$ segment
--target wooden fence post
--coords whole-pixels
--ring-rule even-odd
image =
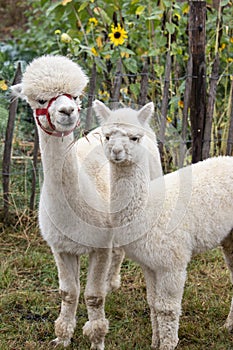
[[[8,215],[9,211],[9,194],[10,174],[11,154],[14,129],[15,120],[17,109],[18,104],[18,100],[19,99],[15,98],[10,102],[9,110],[9,114],[8,121],[6,129],[4,149],[3,156],[2,177],[3,187],[3,200],[4,206],[3,211],[4,215],[4,219],[7,220]],[[14,85],[20,82],[22,76],[21,65],[19,61],[13,81],[13,85]]]
[[[122,62],[120,58],[119,61],[117,63],[116,73],[114,82],[113,87],[112,98],[112,102],[119,102],[120,96],[120,90],[122,82]]]
[[[211,137],[212,124],[214,111],[214,107],[216,98],[216,92],[218,79],[219,69],[219,65],[220,63],[218,54],[217,53],[213,64],[212,71],[210,79],[210,83],[208,100],[207,104],[206,113],[205,125],[203,137],[202,154],[202,159],[207,159],[209,156]]]
[[[190,99],[192,83],[192,70],[193,72],[192,56],[190,55],[187,66],[187,70],[186,75],[187,75],[185,84],[184,99],[184,103],[182,123],[182,128],[181,135],[182,143],[180,146],[180,151],[179,168],[183,167],[185,156],[186,149],[187,145],[187,138],[188,118],[188,113],[190,105]]]
[[[160,126],[159,137],[159,148],[162,161],[163,163],[163,156],[164,152],[163,148],[165,141],[165,140],[166,120],[168,107],[169,95],[170,80],[171,70],[171,55],[169,50],[167,53],[166,60],[164,85],[163,92],[163,96],[161,108],[161,114],[162,116]]]
[[[204,135],[203,140],[202,159],[205,159],[209,157],[210,145],[211,139],[212,123],[213,119],[215,102],[216,98],[216,91],[219,77],[219,73],[220,61],[218,53],[222,34],[222,20],[221,13],[222,9],[221,6],[221,2],[221,0],[213,1],[213,6],[217,8],[218,14],[216,24],[216,29],[215,52],[215,57],[212,68],[212,73],[211,73],[209,90],[208,99],[206,110],[206,117]]]
[[[85,128],[87,131],[91,129],[92,125],[92,109],[91,109],[95,91],[96,87],[96,78],[97,74],[96,69],[96,63],[94,60],[92,70],[89,87],[88,99],[87,108],[88,106],[87,112],[85,124]]]
[[[148,58],[146,56],[146,58],[143,65],[141,81],[140,92],[138,99],[138,104],[139,106],[143,106],[146,102],[148,86],[148,70],[149,66],[148,62]]]
[[[205,52],[205,48],[206,32],[205,28],[206,14],[206,1],[190,1],[190,24],[189,28],[190,42],[191,47],[190,50],[192,57],[193,66],[192,79],[192,85],[190,105],[190,116],[192,131],[192,162],[195,163],[202,159],[202,143],[204,132],[206,113],[206,75]]]
[[[227,147],[227,155],[228,155],[232,156],[233,142],[233,81],[232,79],[231,86],[231,99],[230,122],[228,134]]]
[[[34,211],[35,201],[37,176],[37,163],[38,159],[39,143],[39,137],[38,132],[36,124],[34,127],[35,133],[34,141],[33,158],[33,168],[32,177],[31,192],[29,208],[32,213]]]

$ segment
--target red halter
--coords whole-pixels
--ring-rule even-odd
[[[47,108],[36,109],[36,120],[41,129],[46,133],[53,136],[59,137],[63,137],[68,135],[73,132],[75,128],[79,125],[80,121],[78,121],[76,125],[70,130],[62,132],[60,131],[56,131],[55,125],[52,122],[48,110],[51,105],[57,98],[61,96],[61,95],[58,95],[58,96],[51,99],[48,104]],[[46,129],[42,124],[40,121],[39,117],[45,115],[49,125],[52,130]],[[65,96],[71,99],[73,98],[71,95],[67,94],[63,94],[62,96]],[[78,110],[79,111],[80,111],[79,107]]]

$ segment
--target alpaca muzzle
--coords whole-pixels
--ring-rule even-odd
[[[53,123],[52,123],[50,115],[48,109],[49,111],[49,108],[56,99],[62,95],[58,95],[50,100],[47,107],[39,109],[41,108],[36,109],[36,119],[37,123],[42,130],[49,135],[51,135],[57,137],[63,137],[68,135],[71,134],[80,123],[80,121],[78,121],[76,125],[70,130],[64,131],[58,131]],[[48,129],[45,127],[43,125],[40,120],[40,116],[46,116],[50,129]],[[64,94],[61,96],[65,96],[69,98],[69,99],[73,99],[74,98],[70,95],[68,94]],[[79,107],[78,110],[79,111],[80,111]]]

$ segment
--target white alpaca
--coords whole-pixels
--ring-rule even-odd
[[[88,311],[89,320],[84,327],[84,332],[91,340],[91,349],[104,349],[104,337],[108,330],[108,322],[105,317],[104,306],[106,292],[108,288],[107,277],[111,265],[109,284],[115,287],[119,285],[119,275],[120,267],[123,257],[122,250],[113,251],[112,255],[108,216],[108,182],[104,175],[106,171],[104,167],[106,161],[99,138],[93,134],[88,136],[88,140],[82,139],[74,143],[73,131],[79,122],[79,97],[89,80],[79,66],[67,58],[60,56],[42,56],[31,63],[26,69],[21,83],[12,87],[13,95],[26,99],[32,108],[37,121],[44,176],[44,181],[41,193],[39,211],[39,222],[42,235],[52,250],[58,269],[60,291],[62,299],[60,315],[55,323],[55,331],[57,338],[53,341],[56,345],[61,344],[65,346],[69,344],[75,328],[76,322],[75,317],[80,291],[79,272],[80,254],[89,254],[89,264],[87,284],[85,291],[85,299]]]
[[[140,236],[143,231],[144,235],[144,224],[142,229],[140,221],[141,210],[143,210],[144,194],[144,187],[148,187],[151,180],[155,179],[162,176],[162,169],[159,151],[155,134],[149,126],[149,122],[154,110],[154,106],[152,102],[147,104],[138,111],[128,108],[117,109],[112,111],[101,102],[96,99],[93,103],[93,108],[100,122],[104,124],[105,140],[110,135],[114,135],[114,146],[109,150],[108,159],[115,156],[115,162],[120,165],[124,151],[130,165],[130,167],[114,167],[111,161],[109,164],[110,170],[110,193],[111,197],[110,206],[110,221],[113,229],[112,234],[114,238],[114,245],[122,246],[126,243],[129,243],[131,239],[131,225],[129,230],[128,222],[135,225],[136,235]],[[139,138],[142,138],[137,154],[138,157],[136,162],[131,159],[131,147],[137,147]],[[118,145],[118,131],[122,137]],[[123,235],[121,230],[122,226],[125,234],[127,228],[127,235]],[[141,177],[139,181],[135,181],[137,177]],[[122,142],[126,150],[122,149]],[[135,241],[135,232],[132,237]],[[141,196],[137,195],[141,192]]]
[[[153,334],[152,339],[152,349],[174,350],[178,343],[178,335],[179,319],[181,312],[181,304],[186,274],[187,265],[193,255],[218,246],[222,246],[226,262],[233,276],[233,157],[219,157],[206,160],[179,170],[151,182],[149,186],[142,175],[143,162],[147,156],[142,145],[144,135],[141,128],[112,123],[113,113],[103,106],[97,112],[102,115],[102,129],[105,153],[111,164],[110,174],[113,188],[116,181],[123,174],[129,177],[131,185],[135,190],[134,195],[135,205],[129,209],[125,207],[126,216],[113,212],[113,221],[117,227],[121,227],[122,239],[119,238],[121,232],[117,232],[116,244],[123,243],[126,255],[139,263],[144,270],[147,286],[147,297],[150,308]],[[229,331],[233,331],[233,301],[225,326]],[[110,196],[114,206],[117,199],[116,192],[112,191]],[[145,123],[146,115],[141,115],[141,121]],[[128,233],[130,237],[130,243],[125,237]],[[138,230],[142,232],[138,238]],[[129,196],[132,191],[129,187]],[[121,226],[120,220],[124,218]],[[135,234],[136,239],[132,241]]]

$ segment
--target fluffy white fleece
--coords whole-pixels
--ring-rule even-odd
[[[55,345],[61,344],[65,346],[69,345],[76,323],[75,317],[80,292],[79,271],[80,266],[79,255],[84,254],[89,254],[89,266],[85,297],[89,320],[84,327],[84,334],[88,336],[91,342],[91,349],[103,350],[105,334],[108,330],[108,322],[105,316],[104,307],[106,292],[111,287],[119,287],[120,281],[119,271],[124,254],[122,249],[112,249],[112,223],[109,216],[109,167],[102,148],[100,127],[86,137],[74,142],[73,132],[64,137],[56,137],[48,134],[38,127],[44,177],[40,200],[39,213],[39,221],[42,235],[52,250],[58,269],[59,283],[62,300],[60,315],[55,323],[55,332],[57,337],[54,341]],[[35,117],[38,110],[46,109],[51,99],[57,97],[48,109],[51,121],[57,130],[62,133],[74,128],[79,119],[77,104],[80,103],[77,99],[86,85],[87,77],[79,66],[65,57],[57,56],[43,56],[34,60],[27,68],[23,76],[22,83],[12,87],[14,94],[26,99],[34,111]],[[151,161],[153,158],[152,151],[158,152],[154,136],[148,128],[148,144],[151,149]],[[151,179],[155,177],[155,173],[161,172],[161,164],[158,156],[157,163],[150,162]],[[44,115],[40,116],[40,121],[46,130],[53,131]],[[132,119],[137,120],[138,111],[129,110]],[[125,118],[124,109],[117,112],[118,118]],[[145,108],[151,115],[153,105]],[[71,99],[63,94],[72,95]]]
[[[27,67],[22,79],[22,85],[23,87],[22,94],[32,99],[50,99],[55,95],[69,94],[73,96],[78,96],[82,93],[88,82],[88,78],[83,71],[80,66],[64,56],[45,55],[31,62]]]
[[[117,194],[121,191],[119,179],[123,176],[125,180],[128,179],[131,186],[123,186],[125,198],[133,193],[130,188],[134,187],[134,201],[120,211],[112,213],[113,220],[119,228],[115,237],[114,244],[124,245],[126,255],[140,264],[144,270],[147,286],[147,297],[151,312],[152,332],[152,348],[162,350],[174,350],[178,343],[179,318],[181,313],[181,304],[186,275],[187,265],[193,255],[222,245],[226,261],[232,276],[233,272],[233,161],[233,157],[219,157],[200,162],[154,180],[148,185],[141,170],[146,157],[136,125],[134,132],[125,125],[115,125],[107,113],[103,119],[102,131],[105,138],[104,144],[105,154],[111,165],[110,169],[111,187],[110,200],[114,206],[117,199]],[[225,325],[230,332],[233,328],[233,307],[232,305]],[[117,192],[113,189],[118,183]]]

